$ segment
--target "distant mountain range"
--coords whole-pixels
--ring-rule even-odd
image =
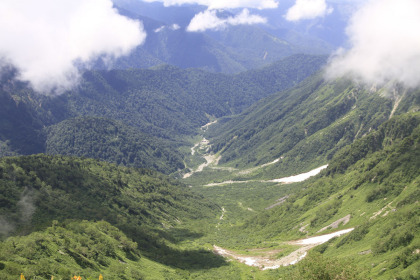
[[[316,21],[302,25],[292,24],[283,19],[280,8],[270,12],[264,11],[272,24],[260,25],[246,25],[230,26],[222,30],[201,32],[187,32],[186,28],[189,22],[196,13],[204,9],[199,6],[191,6],[187,5],[176,7],[165,7],[160,3],[148,3],[140,1],[124,1],[114,1],[120,13],[133,19],[140,20],[143,24],[147,35],[146,42],[134,50],[130,55],[118,59],[112,64],[111,69],[146,68],[162,64],[170,64],[182,68],[198,68],[213,72],[230,73],[236,73],[265,66],[290,55],[303,53],[310,54],[330,54],[341,41],[333,42],[326,41],[325,33],[332,34],[333,30],[323,30],[322,22]],[[93,66],[97,69],[108,69],[110,65],[106,65],[99,59]],[[343,28],[343,23],[331,26]],[[335,20],[339,21],[338,15]]]

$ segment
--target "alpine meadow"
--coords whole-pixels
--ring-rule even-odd
[[[3,0],[0,4],[0,198],[0,280],[53,280],[220,279],[301,280],[420,279],[420,2],[416,0],[248,0],[228,1],[206,0],[67,0],[55,1]]]

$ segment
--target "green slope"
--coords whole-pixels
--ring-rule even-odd
[[[53,226],[41,232],[34,232],[27,236],[18,236],[9,238],[0,245],[1,256],[0,261],[0,278],[6,280],[18,279],[19,274],[23,273],[26,279],[51,279],[52,275],[56,279],[69,279],[76,275],[82,275],[91,279],[97,279],[101,273],[107,279],[124,279],[128,276],[132,279],[142,279],[143,275],[138,265],[141,259],[137,244],[128,238],[120,231],[106,222],[90,222],[86,221],[78,222],[74,221],[59,225],[55,221]]]
[[[318,177],[295,185],[295,192],[288,197],[284,203],[254,215],[241,226],[235,227],[226,227],[221,236],[228,247],[249,248],[250,244],[260,245],[260,244],[301,238],[307,236],[323,234],[341,229],[355,227],[354,231],[344,237],[336,238],[313,249],[330,258],[348,259],[359,268],[362,279],[417,279],[419,275],[420,255],[419,257],[420,235],[418,229],[420,225],[418,201],[420,197],[419,189],[420,183],[420,113],[416,112],[394,117],[363,138],[357,140],[352,144],[339,151],[332,160],[329,167]],[[350,214],[349,223],[343,222],[334,227],[332,223]],[[316,262],[316,257],[311,260]]]
[[[319,166],[328,162],[339,149],[351,143],[389,119],[397,101],[401,104],[393,114],[419,109],[418,90],[403,91],[394,99],[386,97],[393,90],[384,88],[374,92],[364,87],[343,79],[332,82],[324,82],[320,73],[308,79],[293,89],[276,94],[265,99],[252,106],[239,115],[222,119],[219,123],[211,127],[209,135],[213,146],[213,152],[218,153],[222,156],[220,163],[235,167],[249,167],[261,165],[281,158],[280,163],[264,169],[264,175],[258,174],[253,175],[268,178],[278,178],[284,175],[296,174],[300,171],[306,171]]]
[[[202,197],[191,192],[187,187],[156,172],[146,170],[121,167],[94,160],[59,156],[36,155],[30,156],[1,159],[0,163],[1,211],[2,221],[11,226],[2,233],[28,233],[38,229],[42,229],[51,224],[53,220],[62,221],[66,219],[106,220],[123,231],[137,242],[141,248],[146,248],[152,252],[166,249],[163,245],[159,245],[159,231],[193,219],[207,219],[213,217],[218,207],[206,201]]]

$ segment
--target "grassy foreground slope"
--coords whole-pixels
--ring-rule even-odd
[[[2,236],[29,234],[35,231],[41,231],[41,235],[50,234],[44,230],[56,220],[60,226],[73,232],[80,220],[87,220],[87,227],[98,227],[90,222],[103,220],[117,228],[117,235],[125,234],[131,242],[136,242],[138,246],[130,245],[133,255],[139,255],[138,251],[149,259],[171,267],[187,269],[217,266],[223,264],[223,260],[207,251],[200,249],[183,250],[173,246],[175,233],[184,236],[199,234],[205,227],[193,227],[194,234],[186,230],[171,230],[175,226],[188,224],[200,219],[210,225],[220,211],[219,207],[201,197],[182,184],[154,171],[121,167],[91,159],[83,159],[61,156],[34,155],[20,157],[4,158],[0,160],[0,198],[1,232]],[[96,272],[105,269],[93,252],[93,259],[89,252],[78,251],[74,255],[67,253],[77,263],[78,259],[94,263],[86,266],[90,268],[94,267]],[[7,265],[3,267],[35,263],[16,250],[17,255],[1,255]],[[41,254],[46,254],[51,257],[49,246],[53,246],[49,242],[62,242],[47,237],[45,248],[41,247]],[[75,225],[66,227],[69,219],[75,221]],[[97,246],[105,246],[99,241],[95,241]],[[93,238],[86,232],[86,239]],[[79,269],[87,268],[80,264]],[[88,251],[97,249],[89,247]],[[89,244],[81,244],[87,248]],[[26,242],[24,236],[21,242]]]

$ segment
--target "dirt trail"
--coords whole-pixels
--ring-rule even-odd
[[[222,213],[220,217],[219,216],[219,220],[220,220],[216,226],[216,227],[219,231],[219,227],[221,222],[224,218],[224,216],[226,212],[225,208],[223,206],[222,208]]]
[[[265,254],[258,256],[249,256],[238,254],[234,252],[220,247],[215,245],[213,246],[214,252],[224,257],[232,258],[247,265],[252,266],[258,267],[263,270],[270,269],[276,269],[282,266],[286,266],[295,264],[301,260],[306,256],[308,250],[316,246],[324,243],[335,237],[351,232],[355,228],[351,228],[339,231],[328,234],[312,237],[300,240],[285,242],[288,244],[302,246],[288,255],[279,259],[274,259],[275,255],[281,251],[276,250],[265,252]]]
[[[271,162],[264,164],[260,166],[255,167],[241,171],[237,174],[244,175],[249,174],[257,170],[274,164],[280,161],[281,158],[278,158]]]
[[[280,205],[284,203],[287,199],[288,197],[289,199],[289,195],[287,195],[283,197],[275,201],[277,202],[265,208],[265,210],[268,210]]]
[[[351,217],[351,215],[349,214],[344,217],[340,219],[321,229],[316,233],[319,233],[326,230],[330,228],[334,228],[334,229],[341,225],[345,225],[350,221]]]
[[[202,172],[204,168],[212,164],[216,164],[217,165],[221,157],[219,156],[218,158],[216,155],[212,154],[207,154],[209,155],[205,155],[204,158],[206,161],[206,162],[200,165],[197,169],[185,174],[184,175],[183,177],[184,179],[189,177],[195,173],[200,172]]]
[[[403,98],[404,98],[406,91],[404,91],[401,95],[395,88],[393,91],[393,95],[395,102],[392,110],[389,117],[390,120],[393,116],[395,112],[399,106],[400,103]]]
[[[200,172],[206,167],[212,164],[213,164],[217,165],[220,158],[213,154],[209,154],[208,152],[210,148],[209,141],[205,138],[203,137],[201,141],[195,144],[191,149],[191,155],[193,155],[199,150],[204,150],[207,152],[203,156],[206,162],[197,167],[197,169],[183,175],[184,179],[189,177],[195,173]],[[204,131],[207,130],[211,125],[217,123],[217,120],[208,123],[200,128]]]

